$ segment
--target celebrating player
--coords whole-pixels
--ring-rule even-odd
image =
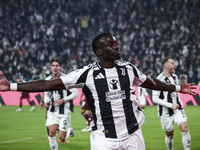
[[[1,79],[0,82],[0,91],[7,91],[11,90],[18,91],[29,91],[33,92],[42,91],[50,91],[74,88],[75,87],[82,87],[92,112],[94,125],[92,126],[92,130],[90,138],[91,150],[113,149],[134,150],[138,149],[143,150],[145,149],[145,145],[141,129],[141,126],[144,122],[144,114],[139,107],[139,103],[136,97],[133,85],[141,86],[145,88],[149,88],[154,90],[169,91],[173,92],[175,91],[188,94],[195,95],[195,93],[191,84],[186,84],[185,76],[181,85],[167,84],[157,79],[151,79],[138,70],[134,65],[129,62],[123,61],[117,61],[120,57],[120,50],[116,39],[111,33],[101,33],[94,38],[92,42],[92,47],[94,52],[98,58],[98,60],[91,64],[59,78],[51,80],[39,80],[26,83],[9,83],[4,75],[0,72]]]
[[[166,145],[168,150],[173,150],[173,139],[174,129],[173,124],[177,124],[182,134],[182,141],[184,148],[184,150],[190,150],[191,144],[191,140],[187,124],[187,118],[184,111],[184,107],[181,101],[178,93],[174,91],[175,92],[169,91],[153,91],[153,101],[158,104],[159,115],[161,120],[161,125],[163,129],[166,133],[165,140]],[[175,67],[176,67],[175,63],[173,59],[169,57],[166,57],[162,60],[163,72],[156,78],[162,81],[167,83],[178,84],[178,78],[176,74],[175,76]]]

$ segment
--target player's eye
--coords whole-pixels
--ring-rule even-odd
[[[114,45],[114,42],[110,42],[109,45],[111,47],[115,46]]]

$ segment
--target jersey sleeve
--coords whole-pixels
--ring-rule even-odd
[[[73,71],[66,75],[60,77],[62,81],[65,86],[65,87],[67,90],[73,88],[82,88],[84,85],[84,83],[79,83],[77,82],[80,78],[83,73],[84,73],[85,69],[85,68],[81,69],[80,69]]]
[[[50,102],[50,96],[49,92],[44,92],[44,103],[46,103]]]
[[[77,95],[79,94],[77,89],[76,88],[72,88],[68,90],[72,93],[71,94],[67,96],[66,94],[64,98],[63,98],[65,102],[68,101],[70,101],[79,96]]]
[[[171,108],[172,104],[173,103],[166,102],[163,100],[159,98],[161,93],[161,91],[153,90],[152,94],[152,98],[153,102],[159,105],[164,106],[170,108]]]
[[[133,69],[135,77],[133,83],[134,85],[139,86],[146,80],[147,76],[140,71],[135,67],[133,68],[135,69]]]

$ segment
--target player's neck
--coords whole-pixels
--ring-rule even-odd
[[[171,77],[173,75],[171,73],[165,70],[163,70],[163,74],[167,77]]]
[[[52,74],[52,78],[55,79],[55,78],[59,78],[60,74]]]
[[[105,61],[100,61],[100,65],[104,68],[111,69],[109,68],[114,68],[116,65],[114,61],[107,61],[103,60]]]

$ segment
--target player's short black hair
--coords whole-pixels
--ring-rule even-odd
[[[173,59],[172,58],[168,56],[162,59],[162,66],[164,66],[164,65],[169,59]]]
[[[92,42],[92,48],[94,53],[96,54],[96,50],[99,48],[99,42],[101,38],[105,36],[110,35],[112,36],[112,34],[108,32],[103,32],[105,33],[101,33],[94,37],[93,41]]]
[[[50,61],[51,66],[53,62],[55,62],[59,63],[60,67],[61,66],[61,62],[60,61],[58,58],[52,58]]]

